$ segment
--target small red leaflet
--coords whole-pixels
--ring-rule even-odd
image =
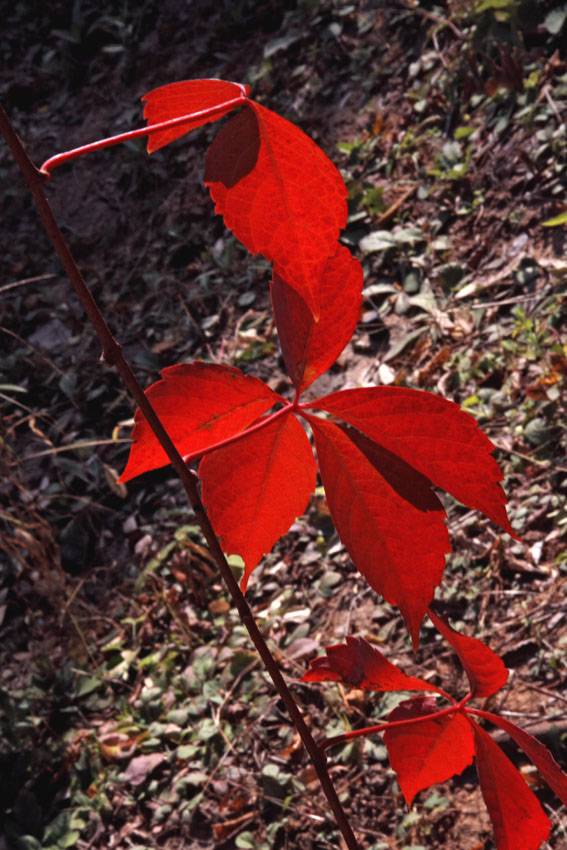
[[[147,146],[148,153],[152,153],[178,138],[208,122],[217,120],[235,107],[235,99],[245,102],[250,88],[241,84],[215,79],[206,79],[176,82],[157,88],[146,94],[142,99],[145,103],[144,116],[149,125],[157,124],[171,119],[219,107],[216,113],[203,118],[197,117],[177,127],[153,133],[149,138]]]
[[[475,755],[474,737],[468,721],[463,713],[457,712],[451,715],[438,715],[438,706],[434,697],[419,696],[403,701],[387,715],[388,725],[383,734],[391,765],[398,777],[398,782],[409,807],[417,793],[435,783],[442,782],[463,771],[471,764]],[[418,718],[424,721],[412,724],[407,722]],[[395,726],[396,721],[405,721],[404,725]]]
[[[251,100],[245,109],[226,124],[216,137],[208,153],[205,171],[205,182],[215,203],[216,212],[223,215],[225,223],[253,254],[260,253],[274,265],[274,271],[299,293],[317,320],[321,309],[321,281],[328,260],[337,250],[339,233],[347,221],[346,187],[337,169],[314,142],[290,122]]]
[[[148,141],[148,151],[152,152],[207,122],[214,121],[239,106],[245,107],[218,132],[209,150],[205,170],[205,183],[209,188],[217,213],[223,215],[225,223],[253,254],[260,253],[274,265],[274,272],[300,294],[316,322],[320,314],[322,280],[328,261],[337,251],[339,234],[347,220],[347,190],[339,171],[318,146],[296,126],[248,97],[249,87],[221,80],[206,79],[176,82],[153,90],[142,98],[146,103],[144,115],[150,125],[188,115],[188,120],[178,126],[154,132]],[[207,116],[198,114],[208,109]]]

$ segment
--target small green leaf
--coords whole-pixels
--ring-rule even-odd
[[[489,9],[493,9],[500,10],[507,9],[515,5],[516,0],[485,0],[478,5],[475,10],[477,14]]]
[[[189,759],[196,755],[198,751],[198,747],[194,744],[185,744],[178,747],[176,753],[177,757],[180,761],[184,761]]]
[[[386,250],[396,246],[396,240],[389,231],[379,230],[370,233],[362,238],[359,243],[359,247],[361,251],[369,253]]]
[[[542,222],[542,226],[548,227],[552,227],[567,223],[567,209],[565,211],[552,218]]]
[[[58,847],[63,848],[70,848],[75,846],[80,837],[80,833],[74,830],[70,830],[58,839]]]
[[[477,128],[472,126],[460,126],[456,128],[454,135],[455,140],[465,139],[475,133]]]
[[[100,679],[89,676],[81,676],[78,680],[75,689],[75,693],[76,697],[82,697],[88,695],[101,686],[102,683]]]
[[[329,598],[332,594],[335,587],[343,580],[343,576],[341,573],[334,571],[330,571],[325,573],[320,582],[319,589],[320,594],[325,598]]]
[[[42,846],[40,842],[33,836],[29,835],[21,836],[18,839],[21,850],[42,850]]]

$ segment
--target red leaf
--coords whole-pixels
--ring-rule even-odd
[[[339,391],[309,404],[310,407],[325,410],[353,425],[377,443],[397,455],[424,475],[437,487],[444,489],[468,507],[479,510],[510,534],[518,539],[511,527],[506,514],[504,493],[498,482],[503,478],[499,465],[492,455],[494,446],[478,427],[474,418],[460,409],[458,405],[441,397],[423,391],[393,387],[378,387]]]
[[[312,313],[318,318],[320,297],[320,281],[327,259],[335,253],[340,230],[345,226],[347,217],[346,188],[340,173],[319,147],[298,128],[280,116],[253,102],[249,102],[249,106],[230,120],[216,136],[209,150],[205,170],[205,182],[216,205],[216,212],[223,215],[225,223],[253,254],[260,253],[275,265],[275,271],[303,297]]]
[[[388,727],[383,734],[391,765],[395,771],[406,802],[410,806],[416,794],[432,784],[442,782],[459,773],[472,763],[475,751],[473,735],[468,721],[460,712],[453,714],[442,715],[414,724]],[[438,711],[435,698],[418,696],[402,702],[388,715],[388,721],[405,721],[430,715],[435,715]]]
[[[359,318],[362,301],[363,274],[361,266],[346,247],[339,245],[335,254],[327,260],[322,276],[320,293],[321,303],[320,316],[317,324],[302,297],[275,272],[272,279],[271,290],[273,309],[283,356],[288,373],[299,393],[303,392],[311,383],[331,366],[351,338]]]
[[[441,579],[445,563],[444,554],[450,550],[448,534],[443,521],[445,513],[441,504],[431,489],[429,481],[397,457],[351,429],[342,429],[332,423],[313,417],[308,417],[314,434],[320,468],[328,505],[334,524],[356,567],[387,601],[399,607],[411,633],[414,647],[417,647],[420,625],[424,614],[433,597],[434,588]]]
[[[278,402],[283,401],[282,397],[272,392],[267,385],[255,377],[245,376],[236,368],[196,362],[192,364],[178,364],[162,370],[162,379],[148,388],[145,393],[181,455],[186,455],[198,452],[241,431]],[[166,465],[170,461],[141,412],[137,409],[132,434],[133,441],[127,465],[119,481],[125,482],[142,473]]]
[[[168,120],[197,112],[217,106],[221,107],[218,112],[210,116],[197,118],[169,129],[153,133],[148,137],[147,150],[151,153],[192,130],[209,122],[215,121],[223,115],[235,108],[234,99],[239,98],[244,99],[249,92],[249,86],[216,79],[203,79],[199,80],[180,81],[157,88],[144,95],[141,101],[145,101],[144,116],[149,125],[157,124]],[[228,102],[226,108],[222,109],[222,105]]]
[[[549,834],[551,824],[536,798],[512,763],[487,733],[475,723],[471,722],[475,740],[477,767],[481,790],[493,825],[498,850],[537,850]]]
[[[547,748],[537,739],[503,717],[485,711],[478,712],[480,715],[506,731],[530,759],[546,782],[566,806],[567,804],[567,774],[563,772]]]
[[[317,469],[309,441],[302,426],[293,415],[284,415],[261,430],[203,458],[198,472],[202,482],[202,498],[213,526],[226,553],[240,555],[245,563],[245,572],[240,586],[245,592],[251,571],[299,515],[303,513],[310,495],[315,490]]]
[[[336,644],[325,648],[327,655],[313,659],[310,663],[310,668],[302,677],[302,681],[318,682],[323,681],[340,681],[364,690],[381,691],[414,690],[439,691],[436,687],[419,678],[408,676],[390,661],[377,649],[360,637],[346,636],[347,644]]]
[[[494,694],[503,687],[508,678],[508,671],[500,657],[478,639],[465,636],[453,630],[446,620],[436,615],[434,611],[430,608],[428,612],[430,618],[437,629],[454,648],[461,662],[469,680],[471,691],[473,697],[486,697]]]

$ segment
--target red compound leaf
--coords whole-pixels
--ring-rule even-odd
[[[427,392],[405,388],[377,387],[341,391],[317,400],[310,407],[325,410],[354,426],[385,449],[393,453],[430,480],[435,486],[445,490],[468,507],[479,510],[510,534],[516,537],[510,525],[505,509],[506,497],[498,482],[503,478],[500,467],[492,455],[494,446],[478,427],[473,417],[463,411],[454,403]]]
[[[274,265],[275,272],[300,294],[315,317],[319,317],[321,280],[328,258],[336,253],[339,231],[345,226],[347,217],[346,188],[340,173],[319,147],[298,128],[275,113],[252,101],[226,124],[216,136],[209,150],[205,170],[205,182],[216,205],[216,212],[224,217],[225,223],[253,254],[260,253]]]
[[[327,260],[321,277],[319,322],[315,322],[312,314],[302,297],[275,272],[272,279],[271,290],[273,309],[283,356],[288,373],[299,393],[303,392],[312,382],[329,368],[349,341],[359,319],[362,300],[363,275],[361,265],[350,253],[346,247],[339,245],[335,254]]]
[[[336,529],[357,568],[374,588],[390,603],[399,607],[409,628],[415,649],[418,643],[419,629],[423,616],[433,597],[434,588],[441,580],[445,563],[445,553],[450,551],[448,534],[443,521],[445,512],[426,478],[394,454],[351,429],[343,429],[332,423],[310,416],[309,421],[313,429],[321,475],[330,512]]]
[[[423,720],[419,723],[388,727],[383,734],[391,765],[395,771],[406,802],[410,806],[416,793],[435,783],[442,782],[461,772],[472,763],[475,751],[473,735],[468,720],[459,712],[452,714],[432,716],[430,720]],[[435,698],[418,696],[401,702],[388,716],[388,721],[408,721],[437,714],[439,710]]]
[[[481,790],[493,825],[498,850],[538,850],[541,844],[548,836],[551,825],[539,802],[512,763],[487,733],[475,723],[469,721],[474,732],[477,768]]]
[[[204,457],[200,464],[199,475],[202,482],[202,498],[213,526],[220,539],[225,552],[241,556],[245,563],[245,572],[241,582],[242,591],[246,590],[249,576],[262,557],[305,509],[310,495],[315,490],[317,469],[309,441],[303,428],[293,414],[278,418],[261,430]]]
[[[209,122],[215,121],[238,105],[237,99],[244,102],[249,92],[249,86],[217,79],[203,79],[199,80],[180,81],[157,88],[144,95],[142,99],[145,103],[144,116],[150,126],[169,120],[216,107],[220,108],[212,115],[194,118],[186,123],[149,135],[147,147],[148,153],[152,153],[190,131]]]
[[[424,680],[407,675],[390,661],[378,650],[361,637],[346,636],[346,644],[337,644],[326,647],[326,655],[313,659],[310,663],[310,668],[302,677],[302,681],[316,682],[327,681],[339,681],[364,690],[379,691],[403,691],[420,690],[438,692],[437,688]]]
[[[239,433],[278,402],[284,400],[256,377],[245,376],[236,368],[196,362],[171,366],[162,371],[162,379],[148,388],[146,394],[180,454],[185,455],[197,453],[222,440]],[[133,441],[127,465],[119,480],[125,482],[142,473],[169,464],[169,459],[141,412],[137,409],[132,434]]]
[[[458,633],[442,618],[436,615],[430,608],[428,612],[430,618],[437,629],[454,648],[464,668],[470,683],[472,697],[486,697],[494,694],[503,687],[508,678],[508,671],[500,657],[478,639],[465,636]]]

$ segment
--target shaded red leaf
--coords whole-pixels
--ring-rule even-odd
[[[148,138],[147,149],[150,154],[197,127],[216,120],[236,107],[234,100],[238,98],[244,99],[249,92],[249,87],[238,83],[215,79],[203,79],[199,80],[180,81],[157,88],[144,95],[141,101],[145,101],[144,116],[150,126],[175,118],[219,106],[219,110],[215,115],[195,118],[175,127],[153,133]],[[228,103],[223,110],[222,105]]]
[[[383,734],[391,765],[396,773],[400,787],[408,806],[412,803],[415,794],[435,783],[442,782],[461,772],[472,763],[475,751],[473,735],[469,723],[461,712],[431,718],[415,724],[388,727]],[[418,696],[401,702],[387,717],[388,721],[405,721],[437,714],[438,710],[435,698]]]
[[[340,173],[319,147],[298,128],[277,114],[253,102],[226,124],[216,136],[208,152],[205,171],[205,182],[215,203],[216,212],[223,215],[225,223],[253,254],[260,253],[274,264],[276,272],[301,295],[317,319],[319,312],[321,277],[328,257],[335,253],[340,230],[345,226],[347,217],[346,188]]]
[[[567,774],[563,772],[547,748],[537,739],[503,717],[484,711],[474,710],[476,714],[485,718],[508,733],[516,743],[525,753],[536,767],[540,774],[550,787],[566,806],[567,804]]]
[[[272,392],[269,387],[257,378],[245,375],[237,368],[196,362],[191,364],[178,364],[162,370],[162,379],[148,388],[145,393],[181,455],[187,455],[201,451],[221,440],[238,433],[278,402],[283,401],[282,397]],[[127,465],[119,480],[125,482],[142,473],[169,464],[169,459],[141,412],[137,409],[132,434],[133,441]]]
[[[357,568],[386,601],[399,607],[409,628],[413,643],[417,649],[420,624],[443,573],[446,552],[450,551],[449,538],[443,520],[445,512],[426,478],[393,454],[352,429],[345,429],[315,417],[309,417],[315,439],[320,470],[330,512],[336,529]]]
[[[323,681],[341,681],[360,689],[376,691],[421,690],[439,692],[436,687],[422,679],[406,675],[403,671],[393,664],[378,650],[361,637],[346,636],[347,644],[337,644],[326,647],[326,655],[313,659],[310,663],[310,668],[302,677],[302,681],[318,682]]]
[[[460,409],[458,405],[443,398],[424,391],[395,387],[378,387],[347,390],[337,392],[311,403],[310,407],[326,410],[354,426],[380,445],[397,455],[424,475],[437,487],[444,489],[465,505],[479,510],[509,533],[516,537],[507,518],[505,495],[498,482],[503,478],[499,465],[491,453],[495,447],[479,428],[475,419]]]
[[[271,290],[273,309],[283,356],[289,376],[300,393],[331,366],[351,338],[359,318],[362,300],[363,275],[361,266],[346,247],[339,245],[335,254],[327,260],[321,278],[320,296],[321,300],[319,321],[315,322],[312,314],[302,297],[275,272],[272,279]]]
[[[240,555],[245,563],[245,572],[240,586],[245,592],[251,571],[299,515],[303,513],[316,484],[317,469],[309,440],[303,428],[294,415],[288,414],[275,420],[263,429],[228,446],[204,456],[198,472],[202,482],[202,498],[225,553]]]
[[[471,691],[473,697],[486,697],[494,694],[503,687],[508,678],[508,671],[500,657],[478,639],[459,634],[444,619],[440,617],[430,608],[428,612],[430,618],[437,629],[454,648],[461,662],[469,680]]]
[[[481,790],[493,825],[498,850],[537,850],[549,834],[551,824],[541,807],[539,802],[512,763],[493,740],[487,732],[471,721],[475,742],[477,768]]]

